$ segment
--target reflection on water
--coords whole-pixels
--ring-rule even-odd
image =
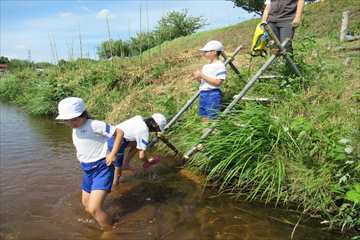
[[[97,239],[102,236],[95,223],[82,210],[80,202],[80,191],[81,171],[75,158],[75,152],[71,142],[71,130],[62,125],[49,120],[30,117],[14,107],[0,104],[1,137],[0,146],[0,239]],[[177,168],[162,165],[148,172],[125,177],[125,181],[109,195],[105,205],[116,221],[116,229],[107,239],[147,239],[151,240],[160,239],[227,239],[252,240],[275,239],[289,239],[293,228],[292,223],[296,223],[298,214],[286,210],[266,208],[262,205],[258,205],[233,201],[226,197],[212,197],[192,181],[179,174]],[[342,239],[335,235],[321,230],[320,226],[309,221],[299,225],[294,238],[299,240],[318,239]]]

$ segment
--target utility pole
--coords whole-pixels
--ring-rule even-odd
[[[52,59],[55,64],[55,59],[54,52],[51,39],[50,33],[48,33],[50,47]]]
[[[31,62],[32,62],[31,51],[31,49],[28,49],[28,61]]]
[[[141,36],[142,30],[142,7],[140,3],[140,10],[139,8],[140,13],[140,17],[139,15],[140,21],[140,35],[139,33],[140,37],[140,62],[142,67],[142,40]]]
[[[50,46],[54,63],[57,63],[58,61],[58,55],[55,41],[54,36],[51,35],[51,33],[49,33],[49,38]]]
[[[83,57],[83,52],[82,43],[82,39],[80,27],[80,22],[78,26],[79,34],[79,46],[80,50],[79,48],[80,52],[80,59],[84,58]]]
[[[131,21],[129,17],[128,19],[128,40],[130,43],[131,35]],[[133,45],[129,44],[129,55],[132,56],[133,54],[132,46]]]
[[[107,14],[106,19],[108,34],[108,41],[110,52],[111,59],[113,57],[112,44],[111,35],[110,28],[109,17]]]
[[[146,18],[147,24],[147,34],[149,34],[149,20],[148,5],[148,1],[146,1],[146,16],[147,20]],[[148,48],[150,44],[149,40],[151,39],[147,38],[147,46]],[[150,55],[150,51],[148,51],[149,57]]]

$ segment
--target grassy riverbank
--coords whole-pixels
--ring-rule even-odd
[[[296,31],[295,46],[295,59],[304,74],[309,90],[304,92],[300,79],[290,75],[280,61],[270,69],[271,73],[280,73],[287,78],[259,82],[249,95],[254,96],[270,97],[276,100],[270,104],[241,103],[233,113],[218,124],[217,130],[204,145],[205,149],[188,163],[187,167],[207,176],[208,183],[221,191],[233,193],[236,197],[261,200],[285,206],[289,203],[298,204],[299,210],[317,217],[328,227],[356,233],[360,227],[360,114],[359,110],[360,98],[360,57],[357,51],[337,51],[342,10],[349,10],[353,13],[350,18],[350,29],[360,34],[360,2],[355,0],[326,0],[306,7],[303,25]],[[135,114],[147,115],[156,111],[163,112],[168,116],[173,115],[197,88],[197,84],[189,77],[192,71],[201,67],[204,61],[197,50],[208,40],[215,39],[223,41],[228,53],[242,43],[243,48],[235,62],[242,69],[242,79],[231,72],[223,87],[226,103],[244,86],[244,82],[266,60],[259,58],[251,60],[248,53],[253,31],[258,19],[225,28],[195,34],[167,42],[144,53],[141,58],[114,59],[110,61],[79,60],[66,63],[37,72],[32,69],[25,69],[2,76],[0,82],[0,92],[1,98],[19,105],[32,114],[55,116],[57,102],[66,96],[75,95],[84,98],[91,114],[97,118],[116,123]],[[186,151],[198,138],[203,128],[193,108],[174,128],[169,135],[172,140],[182,151]],[[357,42],[341,44],[345,46],[356,46]]]

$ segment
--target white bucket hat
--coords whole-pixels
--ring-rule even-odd
[[[60,101],[58,105],[58,116],[55,118],[58,120],[67,120],[72,119],[78,117],[86,110],[84,101],[80,98],[76,97],[69,97]]]
[[[224,47],[222,43],[216,40],[212,40],[212,41],[207,42],[204,47],[199,50],[201,51],[223,51],[224,49]]]
[[[163,132],[165,127],[167,123],[166,117],[163,114],[159,113],[154,113],[152,116],[152,117],[156,123],[157,123],[161,131],[162,132]]]

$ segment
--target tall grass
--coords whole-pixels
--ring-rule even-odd
[[[341,136],[319,131],[308,121],[302,118],[296,118],[288,122],[270,114],[270,107],[254,104],[247,104],[239,110],[234,111],[231,115],[217,121],[215,133],[202,142],[204,146],[201,154],[191,159],[187,164],[190,168],[202,172],[207,178],[207,184],[217,188],[219,192],[229,192],[239,198],[250,200],[261,200],[275,204],[297,203],[299,209],[308,213],[319,214],[330,221],[330,226],[333,227],[341,222],[345,228],[358,228],[359,206],[346,200],[345,193],[360,180],[358,155],[346,153],[346,146],[338,142]],[[345,214],[341,215],[344,210],[348,211],[348,217],[344,218]],[[184,139],[192,139],[189,135]]]
[[[258,198],[263,199],[267,202],[273,200],[279,201],[284,193],[284,187],[286,176],[284,158],[277,158],[271,157],[276,153],[293,144],[286,134],[283,129],[270,115],[266,107],[259,105],[248,104],[244,109],[235,111],[229,116],[225,117],[218,122],[215,133],[202,143],[205,145],[204,153],[208,161],[199,161],[195,159],[189,162],[189,166],[198,168],[207,173],[207,180],[213,184],[218,185],[220,191],[229,190],[233,192],[238,196],[242,195],[246,192],[248,200]]]
[[[90,111],[94,117],[104,119],[108,113],[112,111],[113,104],[121,102],[125,96],[129,94],[131,88],[135,88],[139,91],[149,85],[155,79],[161,78],[162,74],[171,66],[174,64],[170,58],[164,63],[158,63],[142,68],[138,65],[139,62],[133,59],[115,59],[111,61],[104,61],[98,62],[84,59],[80,59],[75,61],[60,61],[56,67],[45,68],[43,72],[36,72],[31,68],[24,68],[2,76],[0,82],[0,96],[2,100],[12,102],[20,105],[31,114],[52,116],[56,114],[56,107],[58,102],[62,99],[68,96],[77,96],[81,97],[85,100]],[[157,101],[159,105],[165,105],[172,113],[177,109],[172,100],[159,98]],[[167,107],[166,104],[172,105]]]

